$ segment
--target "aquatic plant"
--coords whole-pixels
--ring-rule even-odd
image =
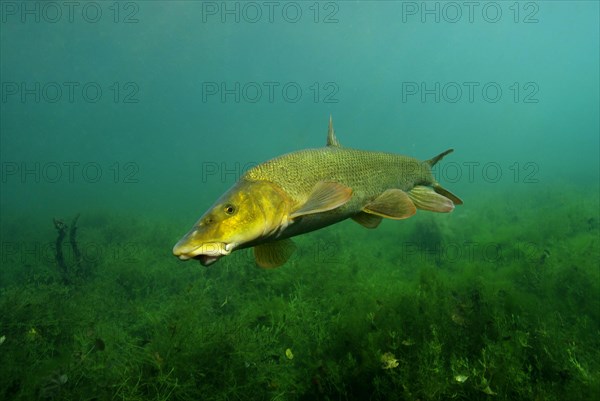
[[[32,266],[23,271],[20,259],[2,266],[9,279],[0,290],[0,367],[0,398],[20,400],[39,399],[87,399],[92,394],[99,399],[148,400],[296,400],[319,399],[360,400],[531,400],[593,400],[600,393],[600,273],[593,262],[600,256],[597,232],[585,217],[567,225],[552,223],[553,232],[538,245],[526,240],[538,236],[536,225],[541,215],[527,208],[519,217],[516,237],[478,210],[471,210],[469,220],[455,225],[448,219],[432,229],[426,221],[407,222],[404,232],[392,224],[382,224],[376,243],[368,241],[372,234],[350,221],[339,226],[353,238],[345,243],[337,230],[325,230],[301,241],[300,251],[283,269],[258,270],[243,250],[209,269],[195,264],[180,264],[156,244],[172,242],[176,228],[165,229],[165,223],[124,218],[125,226],[94,214],[85,232],[86,239],[103,244],[105,251],[95,262],[95,273],[73,285],[65,286],[54,261],[24,260]],[[428,230],[439,230],[442,247],[455,237],[474,242],[491,237],[504,251],[495,259],[475,249],[459,258],[412,248],[408,252],[397,244],[411,242]],[[124,237],[137,235],[136,252],[122,257],[122,244],[107,242],[114,228]],[[564,220],[571,210],[556,208],[554,214]],[[597,214],[588,208],[581,211],[584,216]],[[505,213],[504,204],[497,204],[497,212]]]
[[[63,282],[68,285],[73,283],[78,277],[80,279],[89,274],[83,262],[83,258],[78,245],[76,237],[77,229],[77,223],[81,214],[77,214],[73,219],[70,226],[65,223],[61,220],[54,218],[53,220],[54,226],[58,233],[55,244],[55,257]],[[68,230],[69,242],[72,253],[72,262],[70,266],[68,265],[63,252],[63,243],[67,234]]]

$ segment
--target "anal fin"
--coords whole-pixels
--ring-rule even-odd
[[[292,255],[296,251],[296,246],[290,238],[277,241],[261,244],[254,247],[254,254],[256,263],[259,267],[267,269],[279,267],[287,262]]]
[[[416,207],[406,193],[399,189],[388,189],[376,198],[363,207],[362,211],[366,213],[375,215],[383,218],[398,219],[404,219],[410,217],[416,213]]]
[[[454,208],[454,204],[452,200],[438,193],[429,187],[419,185],[415,187],[408,192],[408,195],[418,209],[419,209],[442,213],[447,212],[451,212]]]

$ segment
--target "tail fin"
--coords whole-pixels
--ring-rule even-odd
[[[463,201],[458,197],[449,191],[447,190],[437,183],[436,183],[434,184],[433,185],[433,190],[437,193],[444,196],[449,199],[456,205],[462,205]]]
[[[431,166],[433,166],[441,160],[442,158],[451,153],[455,150],[453,149],[449,149],[445,151],[436,156],[431,159],[427,160],[427,163]]]
[[[458,197],[449,191],[444,188],[438,183],[434,183],[432,186],[435,192],[439,194],[444,196],[452,201],[456,205],[462,205],[463,201]],[[447,155],[453,152],[455,149],[449,149],[430,159],[425,161],[432,167]]]

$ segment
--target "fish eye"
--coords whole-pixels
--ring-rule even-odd
[[[233,215],[236,211],[236,207],[234,205],[230,204],[226,204],[224,207],[224,212],[229,215]]]

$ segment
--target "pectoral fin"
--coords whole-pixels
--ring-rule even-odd
[[[373,229],[377,227],[382,221],[382,217],[364,212],[360,212],[353,216],[352,219],[366,228]]]
[[[405,192],[399,189],[388,189],[375,199],[363,207],[363,212],[385,218],[396,219],[404,219],[410,217],[416,213],[416,209],[414,204]]]
[[[454,203],[448,198],[438,193],[429,187],[423,186],[416,186],[409,191],[408,195],[418,209],[426,210],[436,212],[451,212],[454,208]]]
[[[352,189],[339,183],[320,181],[314,187],[306,202],[297,210],[290,214],[290,218],[293,219],[300,216],[328,211],[336,208],[344,204],[349,201],[352,195]]]
[[[285,263],[289,259],[296,249],[296,246],[291,239],[285,239],[274,242],[261,244],[254,247],[254,254],[257,265],[266,269],[279,267]]]

